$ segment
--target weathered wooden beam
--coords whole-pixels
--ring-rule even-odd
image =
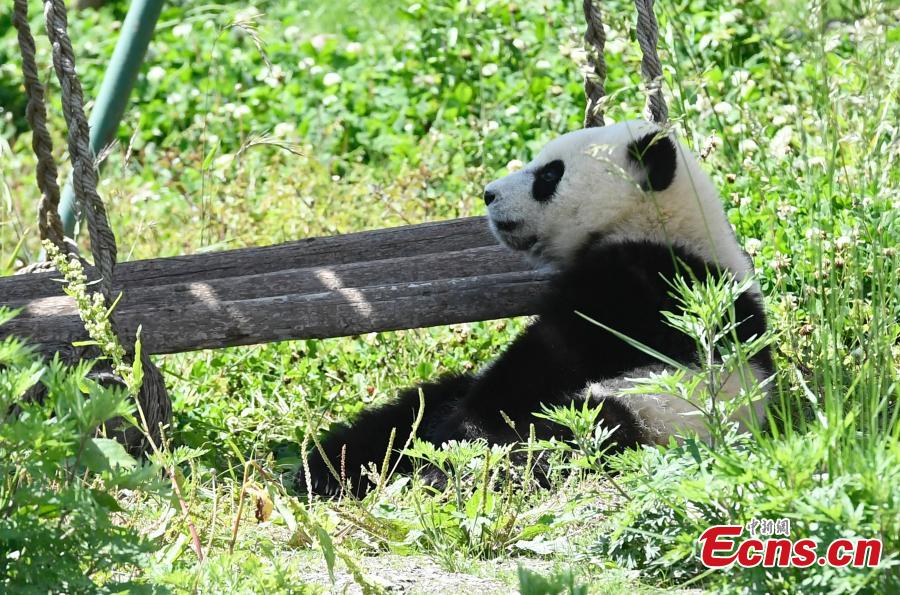
[[[140,324],[144,349],[150,353],[167,353],[304,338],[319,338],[492,319],[532,313],[548,277],[547,272],[536,270],[518,255],[496,245],[480,218],[468,219],[293,242],[286,245],[127,263],[118,267],[117,284],[123,295],[114,315],[121,331],[132,337]],[[37,343],[58,345],[87,338],[71,298],[64,296],[52,273],[0,279],[0,303],[23,310],[17,318],[0,328],[0,336],[18,335]]]
[[[404,226],[326,237],[308,238],[271,246],[246,248],[190,255],[150,259],[123,263],[116,266],[116,283],[130,288],[165,285],[181,282],[192,282],[293,269],[387,259],[418,254],[444,253],[471,248],[497,245],[483,217],[471,217],[446,221]],[[57,273],[38,273],[25,276],[0,277],[0,303],[29,301],[37,297],[60,294]]]

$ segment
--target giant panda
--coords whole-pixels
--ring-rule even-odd
[[[419,406],[419,389],[423,391],[425,407],[417,436],[438,445],[453,439],[485,439],[492,443],[515,443],[532,423],[538,438],[565,437],[560,427],[533,415],[544,406],[563,405],[584,397],[601,406],[599,421],[612,430],[613,450],[648,444],[664,444],[691,431],[705,437],[707,428],[693,406],[675,396],[656,394],[623,394],[637,379],[665,369],[659,360],[581,316],[577,311],[683,364],[696,367],[698,356],[694,341],[666,323],[661,311],[679,312],[670,284],[676,276],[699,281],[729,273],[739,280],[752,273],[751,261],[741,248],[726,217],[717,190],[690,152],[660,127],[638,120],[566,133],[552,141],[525,167],[485,186],[484,195],[490,229],[502,244],[554,270],[535,319],[497,359],[476,373],[446,376],[402,392],[391,404],[362,413],[353,423],[333,430],[321,443],[324,451],[358,496],[372,487],[360,467],[374,461],[380,468],[393,429],[395,450],[406,443]],[[766,323],[759,287],[754,283],[734,304],[739,341],[764,334]],[[298,489],[328,496],[338,495],[342,488],[315,449],[308,458],[309,487],[302,467],[297,476]],[[774,373],[770,352],[766,347],[751,358],[745,372],[728,378],[717,398],[733,398],[750,380],[757,383]],[[737,410],[736,421],[743,426],[764,416],[765,398]],[[412,465],[395,451],[390,464],[408,472]],[[514,421],[514,430],[502,414]]]

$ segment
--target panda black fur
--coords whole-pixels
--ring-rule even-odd
[[[422,388],[426,406],[417,436],[438,445],[448,440],[484,438],[492,443],[511,443],[521,438],[500,415],[502,410],[522,432],[532,423],[539,438],[564,437],[559,427],[532,415],[544,405],[563,405],[583,395],[602,406],[601,423],[612,429],[616,449],[669,441],[669,437],[689,430],[705,434],[701,416],[689,414],[693,407],[670,395],[621,394],[635,379],[663,369],[659,361],[580,316],[579,312],[684,364],[697,365],[694,341],[665,323],[661,311],[680,311],[669,284],[677,276],[702,280],[729,272],[740,279],[753,271],[748,257],[741,250],[721,206],[717,191],[689,152],[650,123],[635,121],[573,132],[550,142],[535,160],[522,170],[489,184],[484,192],[491,229],[503,244],[557,270],[533,323],[492,363],[477,374],[447,376],[402,392],[393,403],[361,414],[353,423],[330,432],[322,446],[336,468],[343,459],[345,475],[359,495],[371,487],[359,469],[371,461],[381,463],[392,428],[397,430],[393,445],[404,445],[419,406],[418,388]],[[766,321],[756,284],[735,302],[738,338],[743,342],[766,331]],[[315,450],[308,459],[313,493],[335,496],[341,488]],[[767,348],[752,357],[747,376],[758,382],[774,371]],[[747,378],[726,381],[726,397],[737,395]],[[392,459],[400,472],[410,471],[409,461]],[[303,470],[297,474],[298,489],[307,490]],[[743,409],[736,417],[743,424],[753,415]],[[756,402],[753,411],[761,420],[764,403]]]

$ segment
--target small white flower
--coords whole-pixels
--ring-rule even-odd
[[[346,52],[352,55],[356,55],[362,52],[363,48],[362,44],[358,42],[349,42],[346,47]]]
[[[319,74],[323,72],[324,70],[323,66],[318,65],[314,65],[309,69],[310,74],[314,76]]]
[[[149,69],[147,76],[147,80],[152,83],[158,82],[165,77],[165,71],[162,67],[158,66],[154,66]]]
[[[525,49],[526,46],[525,41],[519,38],[515,38],[512,43],[513,46],[520,51]]]
[[[752,153],[757,151],[759,147],[757,143],[752,139],[747,138],[740,141],[739,146],[739,151],[743,153]]]
[[[816,238],[824,238],[824,232],[820,229],[816,227],[812,227],[807,229],[804,235],[807,240],[810,240]]]
[[[241,118],[245,116],[250,115],[251,111],[249,107],[243,104],[238,106],[234,110],[234,116],[237,118]]]
[[[334,86],[340,84],[342,79],[339,73],[333,72],[328,72],[323,78],[323,83],[327,86]]]
[[[520,170],[524,167],[524,163],[521,160],[517,159],[512,159],[514,160],[509,161],[506,166],[507,172],[512,173]]]
[[[842,235],[837,238],[835,242],[835,246],[839,249],[843,249],[851,244],[853,240],[849,236],[845,235]]]
[[[721,115],[725,115],[729,113],[733,110],[733,106],[727,102],[723,101],[718,103],[714,107],[714,111]]]
[[[732,85],[736,86],[740,86],[748,81],[750,77],[750,73],[746,70],[737,70],[732,73],[730,78]]]
[[[291,135],[295,132],[296,128],[294,124],[289,122],[280,122],[274,127],[273,132],[274,136],[281,138],[285,138]]]
[[[518,113],[519,109],[517,105],[512,105],[507,108],[506,107],[505,114],[507,116],[512,116]]]
[[[535,68],[539,69],[540,70],[547,70],[551,68],[551,63],[547,60],[541,59],[543,60],[538,60],[535,64]]]
[[[731,24],[735,22],[742,16],[742,12],[739,10],[733,10],[728,12],[723,13],[719,16],[719,20],[720,24],[725,25]]]
[[[455,47],[458,40],[458,36],[459,32],[456,27],[452,27],[447,31],[448,39],[447,43],[449,48]]]
[[[174,105],[183,101],[184,97],[180,93],[174,92],[168,96],[166,100],[168,105]]]
[[[573,48],[570,53],[570,57],[573,62],[577,65],[583,65],[587,62],[588,52],[583,48]]]
[[[229,153],[220,156],[215,159],[214,163],[216,167],[220,169],[224,169],[232,163],[234,159],[234,155]]]
[[[338,101],[338,99],[335,95],[331,94],[323,98],[322,103],[326,106],[332,105]]]
[[[759,239],[753,238],[748,238],[745,242],[744,246],[747,253],[751,256],[757,254],[757,253],[762,245],[762,243]]]
[[[793,131],[791,126],[784,126],[778,130],[772,139],[769,145],[769,151],[774,155],[781,157],[790,154],[790,145],[793,135]]]
[[[311,44],[316,51],[321,51],[325,46],[329,38],[329,36],[325,34],[318,34],[313,37],[310,41]]]
[[[493,63],[488,63],[483,66],[481,70],[482,76],[487,77],[492,76],[497,73],[498,69],[497,64]]]
[[[188,36],[192,31],[192,24],[189,22],[185,23],[182,23],[174,26],[172,30],[173,36],[177,38],[183,38]]]
[[[499,127],[499,123],[493,120],[489,120],[484,127],[485,132],[491,132],[498,129]]]

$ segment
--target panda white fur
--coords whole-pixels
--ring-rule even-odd
[[[672,395],[622,394],[634,381],[664,369],[659,361],[577,314],[576,310],[686,365],[697,364],[696,346],[691,339],[665,323],[661,312],[680,310],[668,283],[677,276],[702,280],[729,271],[740,280],[752,272],[752,264],[738,244],[713,185],[689,151],[656,126],[640,120],[568,133],[552,141],[525,168],[487,185],[484,194],[491,230],[504,245],[556,270],[535,321],[496,360],[476,374],[449,376],[406,390],[393,403],[364,413],[351,425],[332,430],[322,447],[336,468],[342,460],[346,477],[359,495],[371,487],[359,468],[371,461],[381,463],[392,428],[396,428],[395,445],[404,445],[419,404],[418,389],[424,390],[425,410],[417,436],[439,445],[447,440],[484,438],[493,443],[512,443],[520,438],[501,415],[502,410],[521,430],[534,423],[538,438],[566,437],[561,428],[532,415],[544,405],[561,405],[584,396],[603,406],[599,418],[613,431],[614,450],[649,443],[667,443],[670,437],[692,431],[704,436],[707,428],[693,406]],[[738,339],[746,341],[765,332],[766,322],[756,284],[735,301]],[[754,356],[745,372],[728,379],[717,398],[732,398],[745,386],[773,374],[771,355],[766,348]],[[309,456],[310,487],[301,469],[297,476],[298,489],[334,496],[341,488],[316,451]],[[739,410],[737,422],[763,418],[764,401],[756,401],[754,412]],[[410,470],[408,460],[393,458],[400,471]]]

